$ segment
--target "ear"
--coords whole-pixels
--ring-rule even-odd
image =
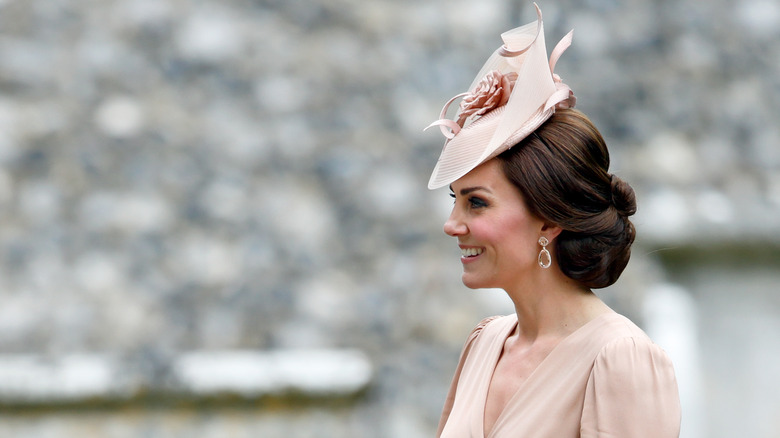
[[[553,224],[549,223],[545,223],[542,227],[541,231],[544,236],[551,242],[564,230],[560,226]]]

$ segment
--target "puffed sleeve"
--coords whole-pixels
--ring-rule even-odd
[[[581,425],[581,438],[679,438],[681,415],[678,389],[672,363],[663,350],[648,339],[628,337],[613,341],[605,346],[597,357],[587,383]]]
[[[467,357],[471,348],[481,332],[488,323],[500,317],[498,316],[492,316],[482,320],[471,332],[465,342],[461,352],[459,362],[453,377],[448,394],[445,401],[437,432],[436,437],[440,437],[452,410],[460,375]]]

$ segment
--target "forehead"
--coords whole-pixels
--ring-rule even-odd
[[[458,190],[464,188],[478,186],[489,188],[496,190],[503,188],[507,188],[511,187],[511,183],[507,180],[501,167],[500,162],[496,159],[491,159],[475,168],[452,184],[453,190]]]

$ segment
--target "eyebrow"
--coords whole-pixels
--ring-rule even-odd
[[[464,188],[460,190],[460,195],[463,196],[467,195],[473,192],[481,190],[485,191],[489,193],[493,193],[488,188],[480,186],[473,186],[475,187],[470,187]],[[450,191],[454,192],[454,191],[451,185],[450,186]]]

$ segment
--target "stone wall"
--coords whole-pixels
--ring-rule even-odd
[[[469,329],[485,315],[512,311],[499,291],[471,292],[460,284],[456,247],[440,230],[450,204],[445,191],[428,192],[424,186],[443,142],[437,133],[422,132],[448,98],[464,90],[505,29],[533,20],[529,3],[498,1],[366,1],[0,0],[0,354],[0,365],[31,357],[51,379],[61,363],[75,356],[109,358],[151,394],[123,400],[106,392],[69,402],[23,403],[1,392],[0,436],[159,437],[262,436],[431,437],[460,346]],[[610,143],[614,170],[635,186],[641,205],[636,220],[640,235],[631,265],[619,283],[602,294],[612,305],[647,328],[677,326],[658,321],[692,321],[689,313],[675,313],[673,303],[689,302],[712,322],[729,313],[731,301],[703,300],[699,255],[726,244],[751,258],[755,248],[777,247],[780,225],[780,43],[780,5],[775,1],[567,1],[541,1],[549,48],[572,27],[576,38],[556,68]],[[266,398],[262,390],[247,398],[170,397],[169,377],[177,362],[195,353],[322,351],[356,351],[370,363],[370,380],[337,397]],[[738,430],[744,420],[728,415],[725,403],[735,391],[714,381],[722,374],[680,359],[679,367],[699,376],[680,382],[687,394],[698,393],[693,380],[716,386],[709,404],[692,396],[687,438]],[[703,354],[724,354],[712,345],[731,346],[740,339],[714,338],[697,322],[688,332],[666,336],[665,349],[684,352],[704,344]],[[777,424],[761,416],[753,437],[777,436]],[[750,283],[755,294],[770,296],[768,284],[751,283],[734,267],[734,284]],[[780,335],[777,307],[768,306],[764,329]],[[763,394],[750,402],[776,415],[780,405]],[[695,254],[685,271],[674,271],[675,259],[658,255]],[[766,342],[767,357],[777,358],[777,335]],[[16,387],[24,397],[41,389],[33,382]],[[729,427],[707,428],[714,418]],[[683,337],[694,344],[671,345]]]

